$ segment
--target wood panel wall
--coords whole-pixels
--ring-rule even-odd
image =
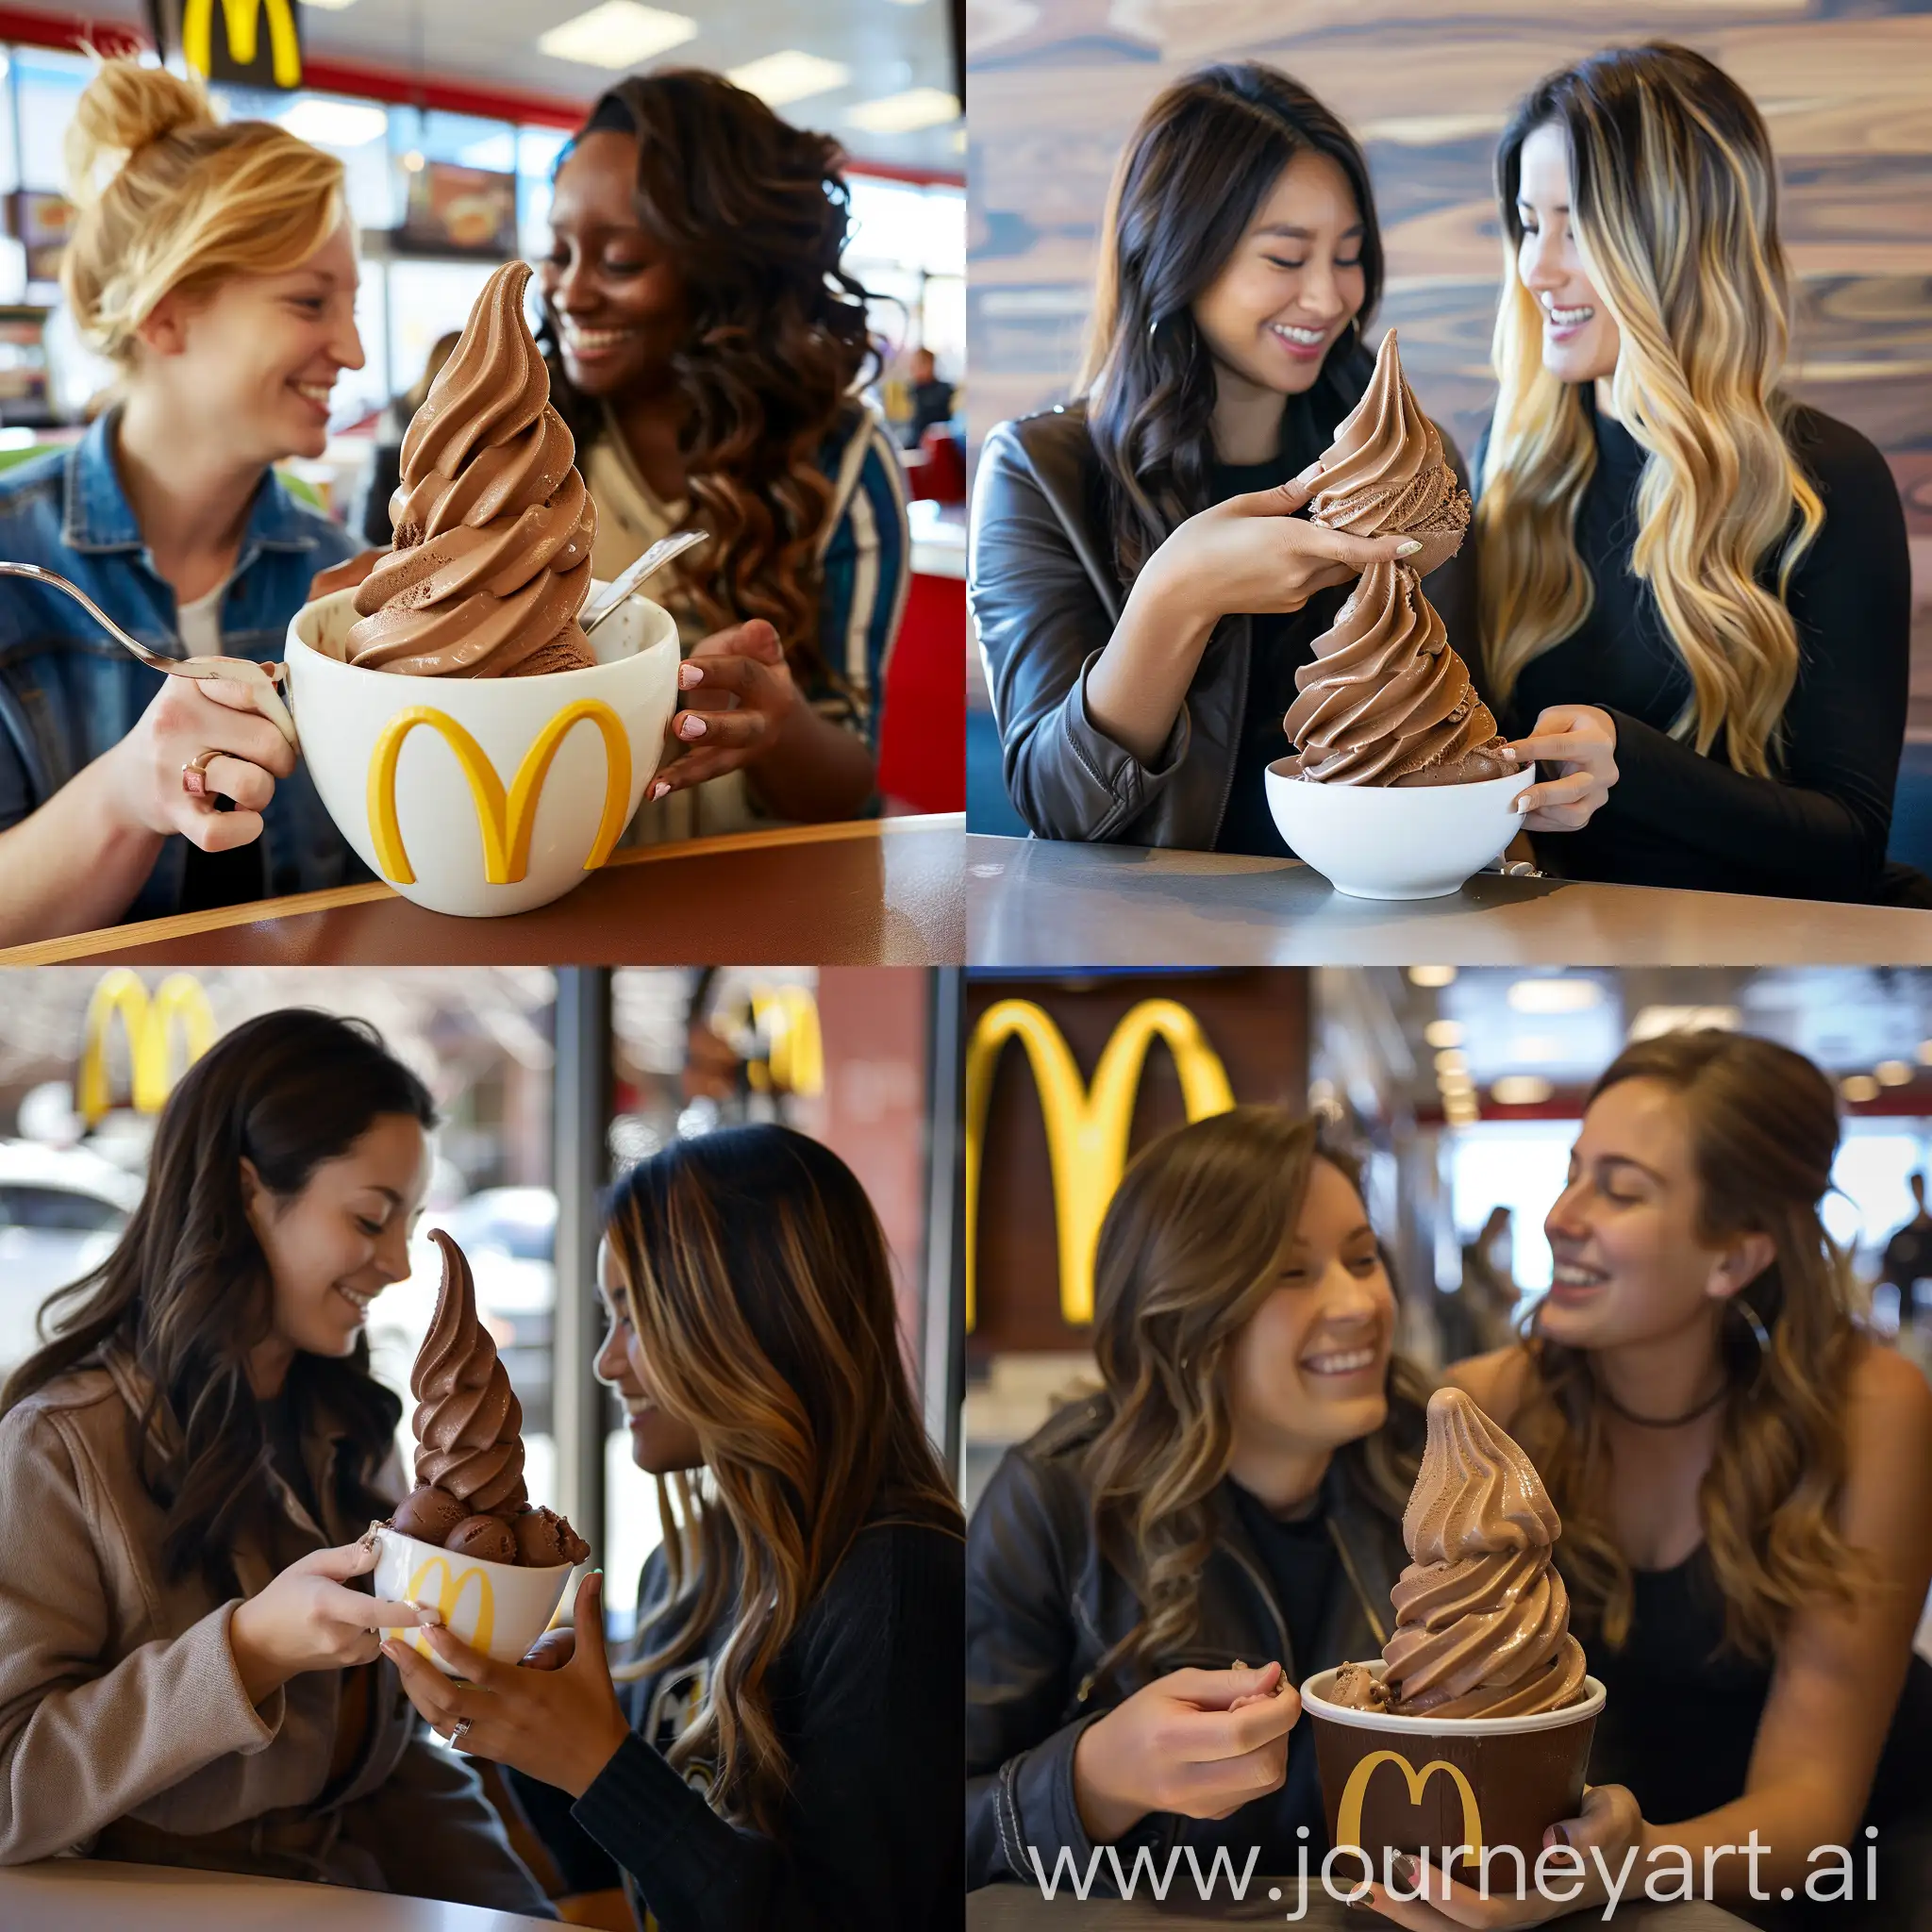
[[[1543,74],[1600,46],[1673,37],[1715,58],[1751,92],[1768,120],[1783,173],[1785,234],[1798,277],[1795,387],[1805,399],[1857,426],[1887,453],[1907,509],[1915,567],[1913,736],[1932,738],[1932,17],[1907,0],[1636,0],[1624,4],[1499,0],[1482,8],[1403,5],[1399,0],[972,0],[968,9],[971,419],[976,436],[995,422],[1065,398],[1085,336],[1097,229],[1115,157],[1145,104],[1174,77],[1214,59],[1255,57],[1284,68],[1311,88],[1356,129],[1369,153],[1387,244],[1389,279],[1379,321],[1401,326],[1405,368],[1424,405],[1471,451],[1491,405],[1489,339],[1503,261],[1490,175],[1495,142],[1516,99]]]

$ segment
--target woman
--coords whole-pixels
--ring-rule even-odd
[[[523,1668],[491,1664],[436,1629],[429,1640],[476,1688],[463,1690],[398,1642],[386,1644],[422,1714],[470,1751],[517,1767],[529,1809],[573,1883],[589,1890],[621,1874],[662,1932],[779,1932],[779,1927],[892,1932],[958,1924],[961,1539],[958,1509],[925,1436],[902,1362],[887,1248],[871,1205],[850,1170],[821,1144],[779,1126],[756,1124],[680,1141],[631,1170],[614,1191],[598,1270],[610,1324],[596,1368],[625,1402],[635,1460],[658,1477],[665,1541],[644,1566],[638,1646],[622,1704],[605,1657],[600,1575],[587,1578],[576,1598],[575,1629],[547,1638]]]
[[[1282,727],[1301,667],[1364,568],[1420,549],[1413,540],[1355,538],[1301,519],[1335,427],[1361,398],[1374,364],[1362,337],[1381,291],[1383,258],[1366,161],[1354,137],[1310,92],[1273,68],[1245,62],[1207,68],[1171,86],[1148,109],[1120,159],[1105,224],[1093,328],[1077,403],[993,429],[979,460],[968,582],[1000,724],[1007,789],[1040,836],[1281,855],[1287,851],[1265,801],[1265,767],[1291,751]],[[1524,792],[1525,824],[1553,829],[1577,823],[1601,801],[1603,776],[1565,773]],[[1458,558],[1427,579],[1453,644],[1474,642],[1468,565]],[[1555,719],[1515,747],[1524,758],[1565,758],[1568,738]]]
[[[1561,845],[1538,841],[1539,863],[1574,876],[1709,890],[1932,905],[1932,886],[1885,858],[1906,715],[1910,594],[1905,519],[1885,458],[1855,430],[1794,401],[1783,388],[1789,341],[1789,274],[1778,232],[1774,162],[1764,124],[1742,89],[1699,53],[1661,42],[1602,53],[1543,80],[1520,106],[1497,155],[1497,186],[1510,255],[1492,348],[1501,394],[1477,461],[1476,542],[1485,689],[1508,729],[1544,706],[1574,705],[1586,764],[1613,762],[1621,776],[1606,809]]]
[[[339,161],[268,122],[217,123],[201,89],[162,70],[118,59],[103,64],[80,97],[67,140],[73,194],[82,210],[62,260],[63,291],[83,338],[117,367],[110,405],[75,448],[38,458],[0,477],[0,558],[43,565],[76,583],[136,637],[163,653],[274,659],[316,575],[350,557],[352,537],[290,497],[270,465],[325,450],[331,385],[364,360],[354,320],[358,268]],[[341,883],[355,862],[289,745],[242,684],[165,677],[138,663],[63,592],[7,577],[0,594],[0,944]]]
[[[968,1884],[1051,1879],[1064,1853],[1084,1876],[1101,1845],[1114,1845],[1123,1872],[1147,1847],[1160,1869],[1184,1841],[1206,1872],[1224,1846],[1237,1871],[1287,1872],[1326,1841],[1313,1750],[1288,1738],[1301,1707],[1293,1686],[1319,1668],[1375,1653],[1388,1635],[1390,1588],[1406,1560],[1399,1527],[1424,1439],[1421,1383],[1392,1352],[1395,1299],[1350,1165],[1319,1144],[1314,1124],[1268,1108],[1242,1107],[1163,1136],[1134,1161],[1108,1210],[1096,1250],[1095,1350],[1105,1388],[1006,1455],[974,1511],[969,1534],[967,1620]]]
[[[631,837],[666,838],[735,829],[763,820],[831,820],[875,810],[874,774],[887,659],[904,612],[910,565],[903,476],[889,434],[855,393],[874,354],[867,330],[865,289],[840,265],[848,229],[848,192],[836,142],[783,123],[759,98],[714,75],[688,70],[628,78],[605,95],[556,168],[542,339],[553,368],[553,398],[570,423],[599,518],[594,574],[609,579],[667,531],[690,525],[711,536],[653,583],[678,619],[687,655],[671,737],[679,755],[653,782],[651,801],[681,793],[674,807],[643,812]]]
[[[1832,1083],[1804,1057],[1759,1038],[1709,1031],[1666,1035],[1626,1049],[1596,1084],[1572,1157],[1568,1185],[1547,1217],[1554,1281],[1527,1341],[1463,1363],[1452,1374],[1536,1460],[1563,1522],[1557,1554],[1591,1670],[1607,1688],[1590,1766],[1597,1785],[1566,1839],[1616,1871],[1634,1848],[1630,1895],[1657,1874],[1667,1894],[1683,1864],[1731,1910],[1762,1925],[1923,1926],[1932,1894],[1932,1667],[1912,1654],[1913,1632],[1932,1579],[1932,1394],[1916,1366],[1867,1338],[1853,1321],[1855,1284],[1818,1216],[1840,1138]],[[1445,1907],[1377,1903],[1418,1930],[1496,1921],[1461,1890]],[[1508,1921],[1525,1924],[1603,1899],[1594,1858],[1579,1899],[1510,1907]],[[1707,1846],[1764,1846],[1762,1858],[1705,1860]],[[1848,1847],[1852,1887],[1843,1876],[1822,1846]],[[1867,1854],[1876,1851],[1877,1903],[1867,1889]]]
[[[401,1495],[392,1452],[400,1402],[370,1375],[365,1320],[375,1296],[409,1274],[408,1235],[430,1177],[430,1096],[368,1028],[308,1010],[263,1014],[228,1033],[185,1075],[160,1115],[145,1193],[106,1264],[55,1299],[72,1304],[0,1394],[0,1538],[8,1553],[0,1610],[0,1859],[11,1864],[62,1854],[300,1878],[553,1916],[467,1768],[433,1744],[377,1657],[378,1628],[434,1624],[433,1609],[375,1599],[353,1584],[375,1560],[356,1538]]]

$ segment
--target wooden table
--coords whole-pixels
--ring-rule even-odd
[[[374,883],[113,927],[0,951],[3,966],[78,961],[135,964],[936,964],[960,961],[965,940],[962,813],[805,826],[625,850],[564,898],[530,912],[496,919],[458,919],[424,910]]]
[[[968,947],[974,966],[1036,967],[1316,964],[1735,964],[1932,963],[1932,911],[1479,874],[1454,895],[1427,901],[1374,902],[1337,894],[1321,874],[1294,860],[975,835],[966,837]]]
[[[556,1923],[515,1913],[290,1880],[92,1859],[63,1858],[0,1869],[0,1924],[8,1932],[554,1932]]]

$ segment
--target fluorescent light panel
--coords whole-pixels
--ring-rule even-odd
[[[558,58],[616,70],[628,68],[685,43],[697,36],[698,25],[691,18],[639,4],[639,0],[605,0],[603,4],[541,34],[536,43],[541,52]]]
[[[388,124],[387,113],[382,108],[347,102],[313,98],[298,101],[277,117],[278,125],[300,139],[324,147],[356,148],[384,138]]]
[[[798,50],[784,50],[727,70],[727,79],[755,94],[775,108],[848,84],[852,72],[845,65]]]
[[[844,116],[853,125],[874,134],[898,134],[946,125],[958,119],[962,111],[958,99],[949,92],[933,88],[920,88],[853,106]]]

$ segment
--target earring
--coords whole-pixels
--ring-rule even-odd
[[[1742,1317],[1757,1347],[1761,1365],[1771,1349],[1771,1340],[1765,1325],[1755,1310],[1739,1296],[1733,1295],[1730,1304]]]
[[[1150,322],[1148,332],[1148,340],[1151,344],[1155,340],[1162,321],[1163,317],[1157,315]]]

